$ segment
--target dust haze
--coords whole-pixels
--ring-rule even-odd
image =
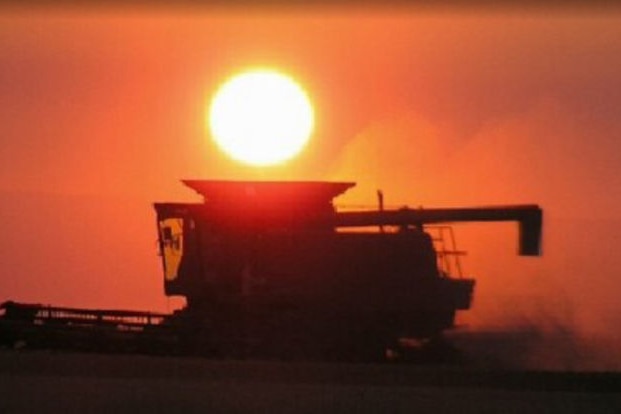
[[[621,334],[614,328],[620,324],[617,290],[621,257],[615,253],[621,231],[621,221],[618,217],[620,202],[615,189],[621,188],[621,177],[616,173],[619,151],[611,151],[610,145],[621,132],[621,124],[612,124],[594,134],[590,122],[573,117],[560,101],[546,98],[522,113],[488,123],[460,146],[448,135],[443,135],[442,128],[412,113],[373,124],[359,134],[349,145],[334,175],[342,178],[351,176],[354,167],[358,173],[359,188],[339,200],[344,204],[369,204],[376,188],[384,189],[386,204],[417,206],[474,206],[537,203],[544,209],[543,256],[539,258],[517,257],[517,225],[512,223],[470,223],[455,225],[458,247],[469,253],[462,263],[467,275],[478,279],[473,308],[461,317],[461,330],[491,333],[463,346],[502,364],[533,368],[568,369],[619,369],[621,365]],[[493,333],[507,332],[505,339]]]

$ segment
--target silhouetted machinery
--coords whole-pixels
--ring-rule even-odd
[[[446,255],[460,252],[437,249],[424,225],[444,222],[516,220],[520,226],[520,255],[539,255],[542,213],[539,207],[530,205],[486,208],[384,210],[382,205],[375,211],[336,211],[331,200],[356,184],[345,182],[246,182],[186,180],[185,184],[205,198],[200,204],[155,203],[167,295],[183,295],[188,301],[183,316],[206,330],[201,347],[212,347],[216,353],[234,350],[241,354],[274,355],[346,359],[379,357],[400,338],[430,339],[454,326],[455,311],[470,309],[474,285],[473,279],[451,277],[443,264]]]
[[[61,308],[5,302],[0,333],[12,343],[21,340],[47,346],[51,343],[67,345],[88,344],[87,348],[118,348],[149,352],[197,354],[219,357],[264,357],[345,360],[383,359],[386,349],[396,347],[400,339],[431,340],[454,326],[456,311],[470,309],[475,280],[452,275],[446,257],[459,253],[454,248],[438,247],[438,240],[432,237],[430,227],[439,223],[473,221],[517,221],[519,225],[519,254],[539,255],[543,212],[535,205],[447,209],[384,209],[381,200],[377,210],[337,211],[331,200],[356,184],[345,182],[260,182],[185,180],[185,184],[204,197],[203,203],[155,203],[160,251],[163,265],[165,293],[170,296],[185,296],[187,304],[184,308],[169,315],[113,310],[109,311]]]

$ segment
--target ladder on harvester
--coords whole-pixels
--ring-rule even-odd
[[[437,259],[437,265],[441,276],[448,277],[463,278],[462,269],[460,259],[461,256],[465,256],[468,252],[457,249],[453,228],[450,226],[437,225],[433,226],[426,226],[425,228],[431,236],[433,241]]]

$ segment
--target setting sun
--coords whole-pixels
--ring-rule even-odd
[[[265,166],[281,163],[293,157],[301,151],[310,137],[314,122],[313,108],[305,91],[291,77],[272,70],[261,69],[245,72],[235,76],[223,84],[212,99],[208,114],[208,121],[212,137],[220,148],[233,159],[256,166]]]

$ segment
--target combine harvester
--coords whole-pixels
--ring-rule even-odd
[[[183,355],[198,355],[216,358],[259,358],[367,361],[386,360],[387,350],[403,354],[403,343],[420,343],[431,349],[441,343],[442,333],[455,327],[455,312],[470,309],[475,280],[461,277],[457,252],[449,227],[442,223],[481,221],[517,221],[519,225],[519,255],[540,255],[542,212],[537,205],[436,209],[384,209],[380,192],[377,210],[337,211],[332,200],[356,184],[347,182],[259,182],[187,180],[183,183],[204,197],[203,203],[155,203],[165,295],[186,297],[186,307],[171,314],[126,311],[64,308],[8,302],[3,303],[0,321],[0,341],[9,346]]]

